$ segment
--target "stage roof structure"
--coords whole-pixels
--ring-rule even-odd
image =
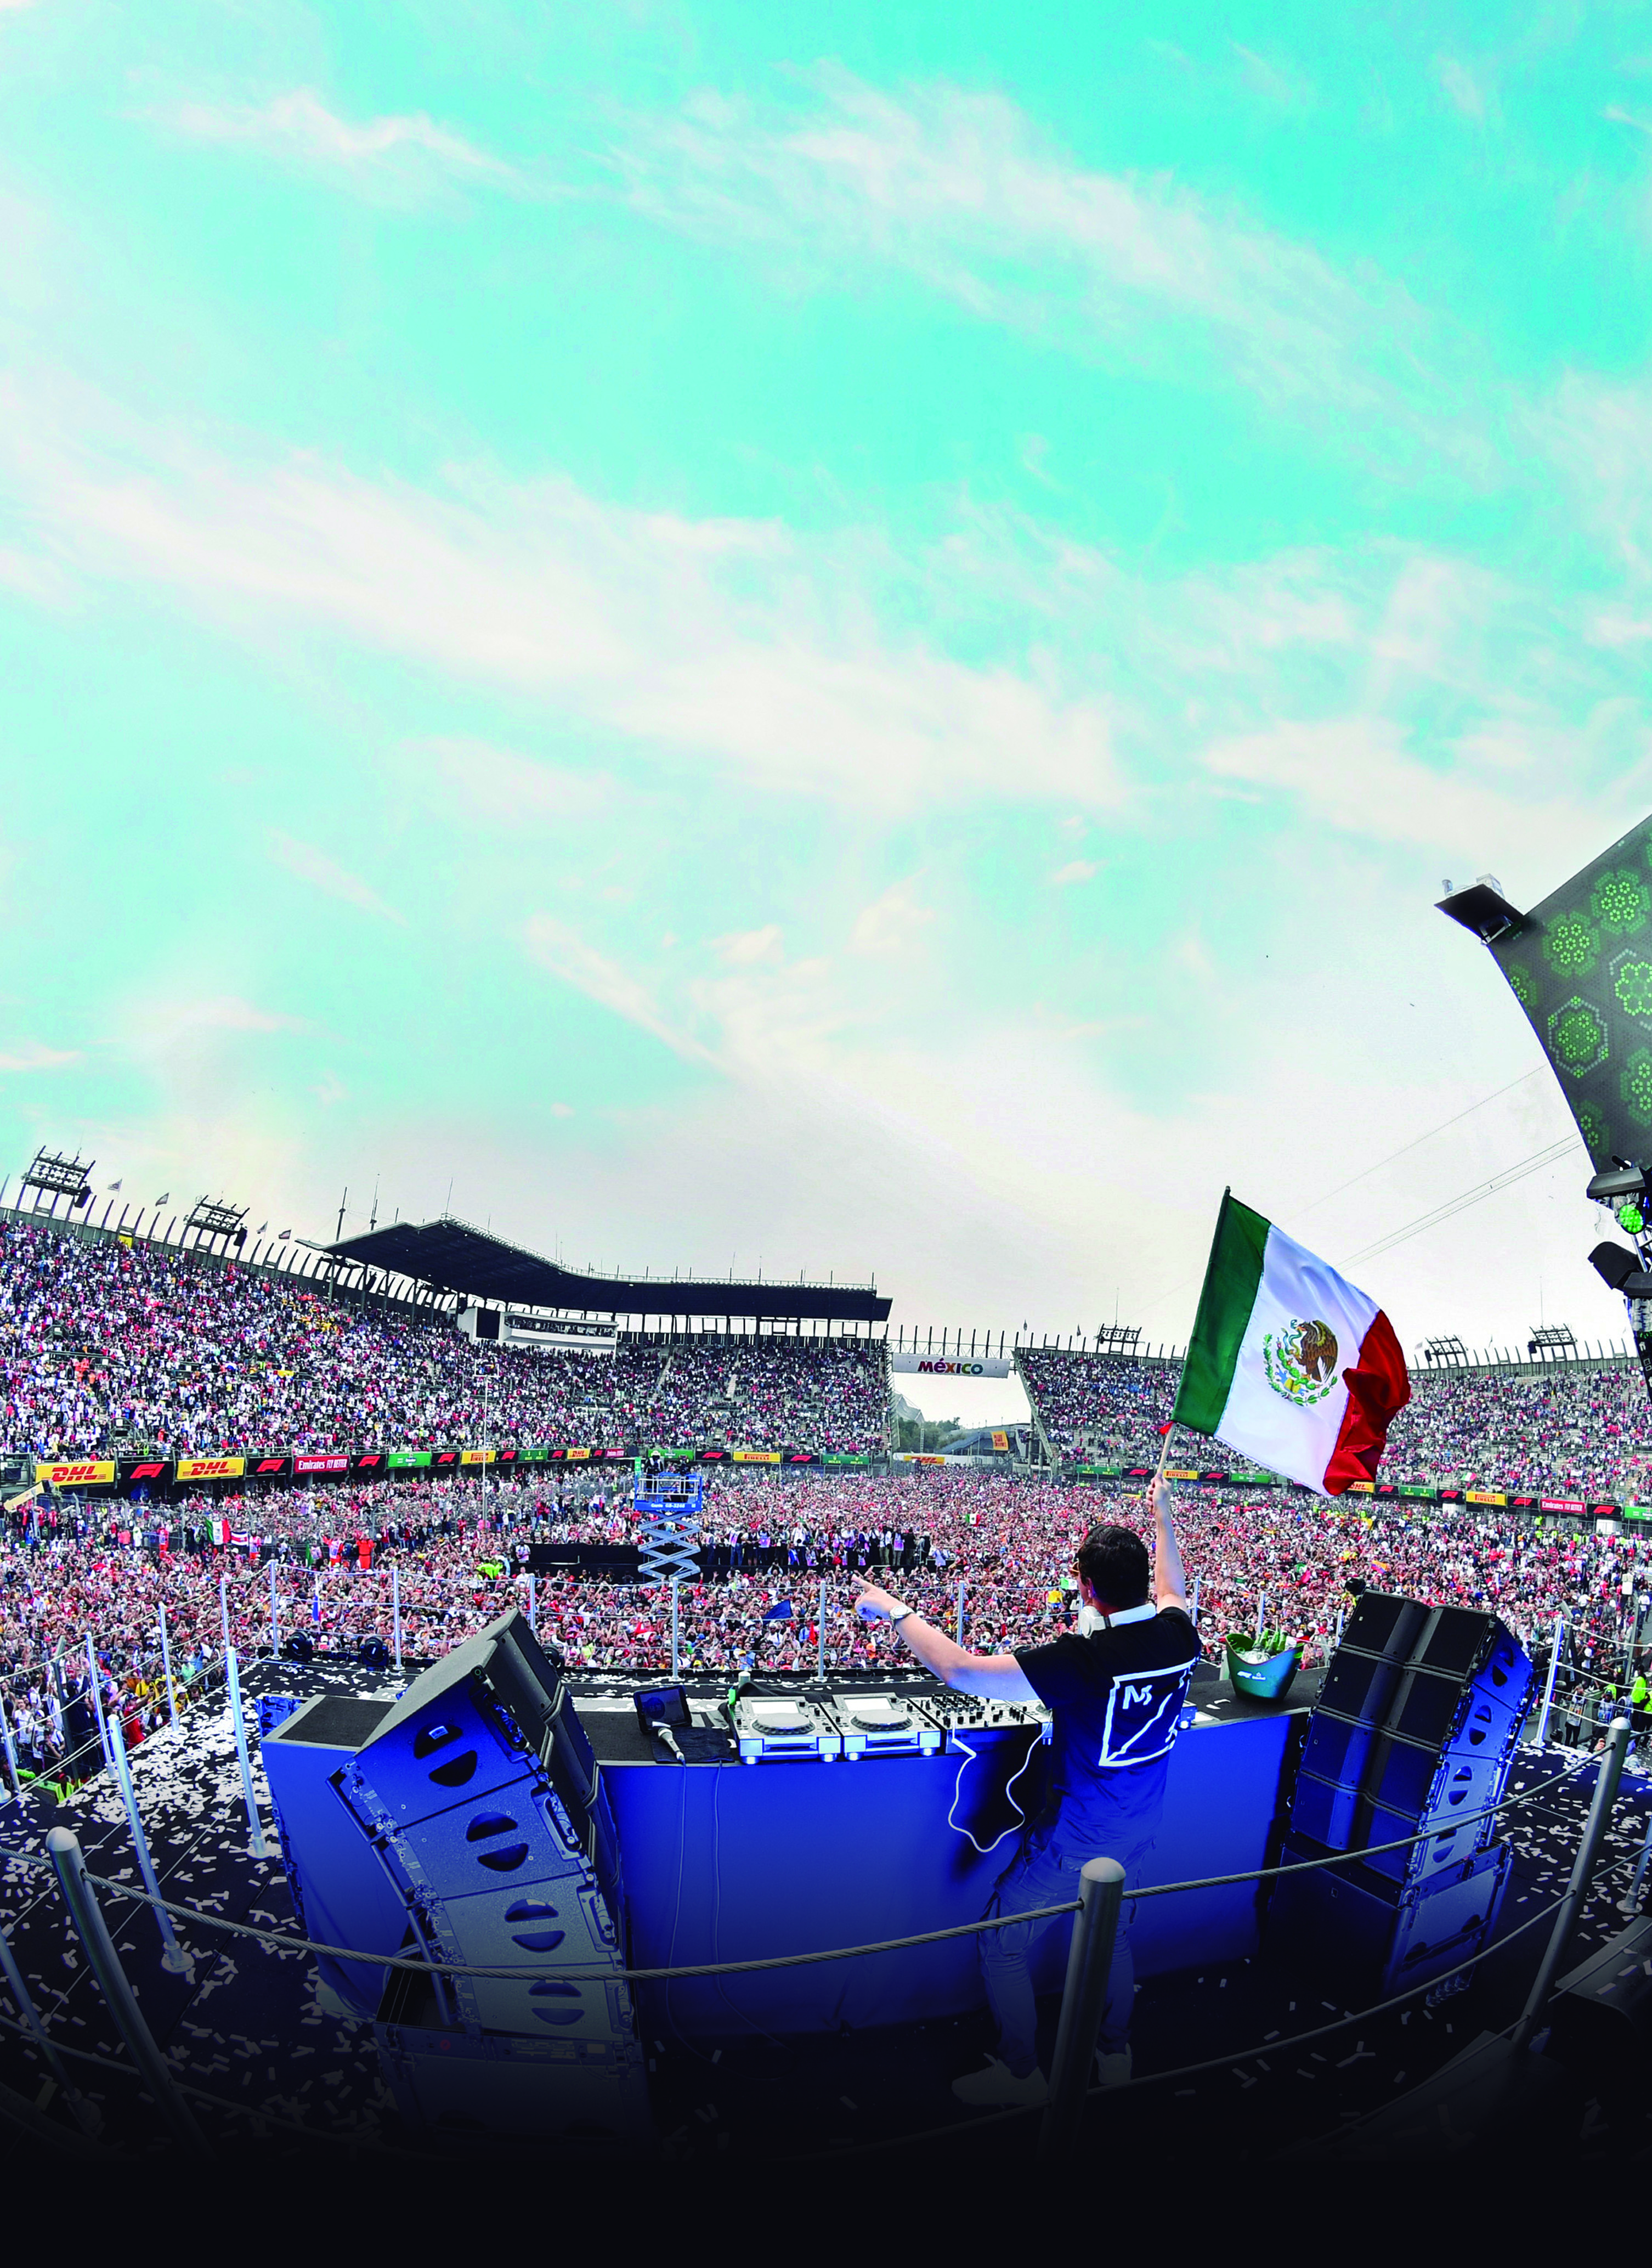
[[[511,1303],[584,1314],[747,1318],[766,1320],[883,1322],[892,1303],[870,1285],[727,1280],[664,1277],[621,1278],[574,1270],[446,1216],[422,1225],[399,1223],[342,1240],[326,1248],[338,1261],[389,1271],[480,1302]]]

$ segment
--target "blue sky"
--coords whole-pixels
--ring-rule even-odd
[[[876,1271],[905,1319],[1071,1328],[1119,1310],[1167,1339],[1185,1331],[1222,1184],[1342,1259],[1566,1132],[1566,1116],[1489,961],[1430,909],[1442,880],[1491,870],[1530,902],[1652,806],[1645,691],[1651,468],[1652,28],[1641,8],[1134,9],[444,4],[322,8],[0,0],[0,657],[5,953],[0,987],[0,1165],[62,1142],[144,1195],[221,1189],[307,1233],[380,1212],[454,1211],[598,1265]],[[1410,1344],[1440,1328],[1510,1340],[1542,1312],[1604,1336],[1620,1318],[1589,1274],[1580,1154],[1365,1269]],[[1390,1166],[1390,1152],[1508,1087]]]

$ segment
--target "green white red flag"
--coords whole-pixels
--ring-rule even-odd
[[[1255,1211],[1224,1194],[1192,1338],[1185,1360],[1174,1413],[1175,1421],[1222,1440],[1266,1469],[1333,1497],[1376,1475],[1391,1422],[1410,1396],[1405,1358],[1389,1320],[1376,1301]]]

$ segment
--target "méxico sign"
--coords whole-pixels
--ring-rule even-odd
[[[914,1352],[895,1352],[889,1356],[889,1367],[892,1373],[954,1377],[979,1377],[1006,1379],[1014,1374],[1014,1363],[1010,1358],[936,1356]]]

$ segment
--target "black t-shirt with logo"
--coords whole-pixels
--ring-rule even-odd
[[[1048,1829],[1060,1820],[1061,1843],[1119,1856],[1155,1832],[1162,1807],[1169,1756],[1200,1646],[1190,1618],[1182,1609],[1168,1608],[1139,1621],[1118,1623],[1086,1636],[1070,1632],[1048,1644],[1017,1650],[1015,1658],[1038,1696],[1054,1714],[1047,1799],[1034,1824]]]

